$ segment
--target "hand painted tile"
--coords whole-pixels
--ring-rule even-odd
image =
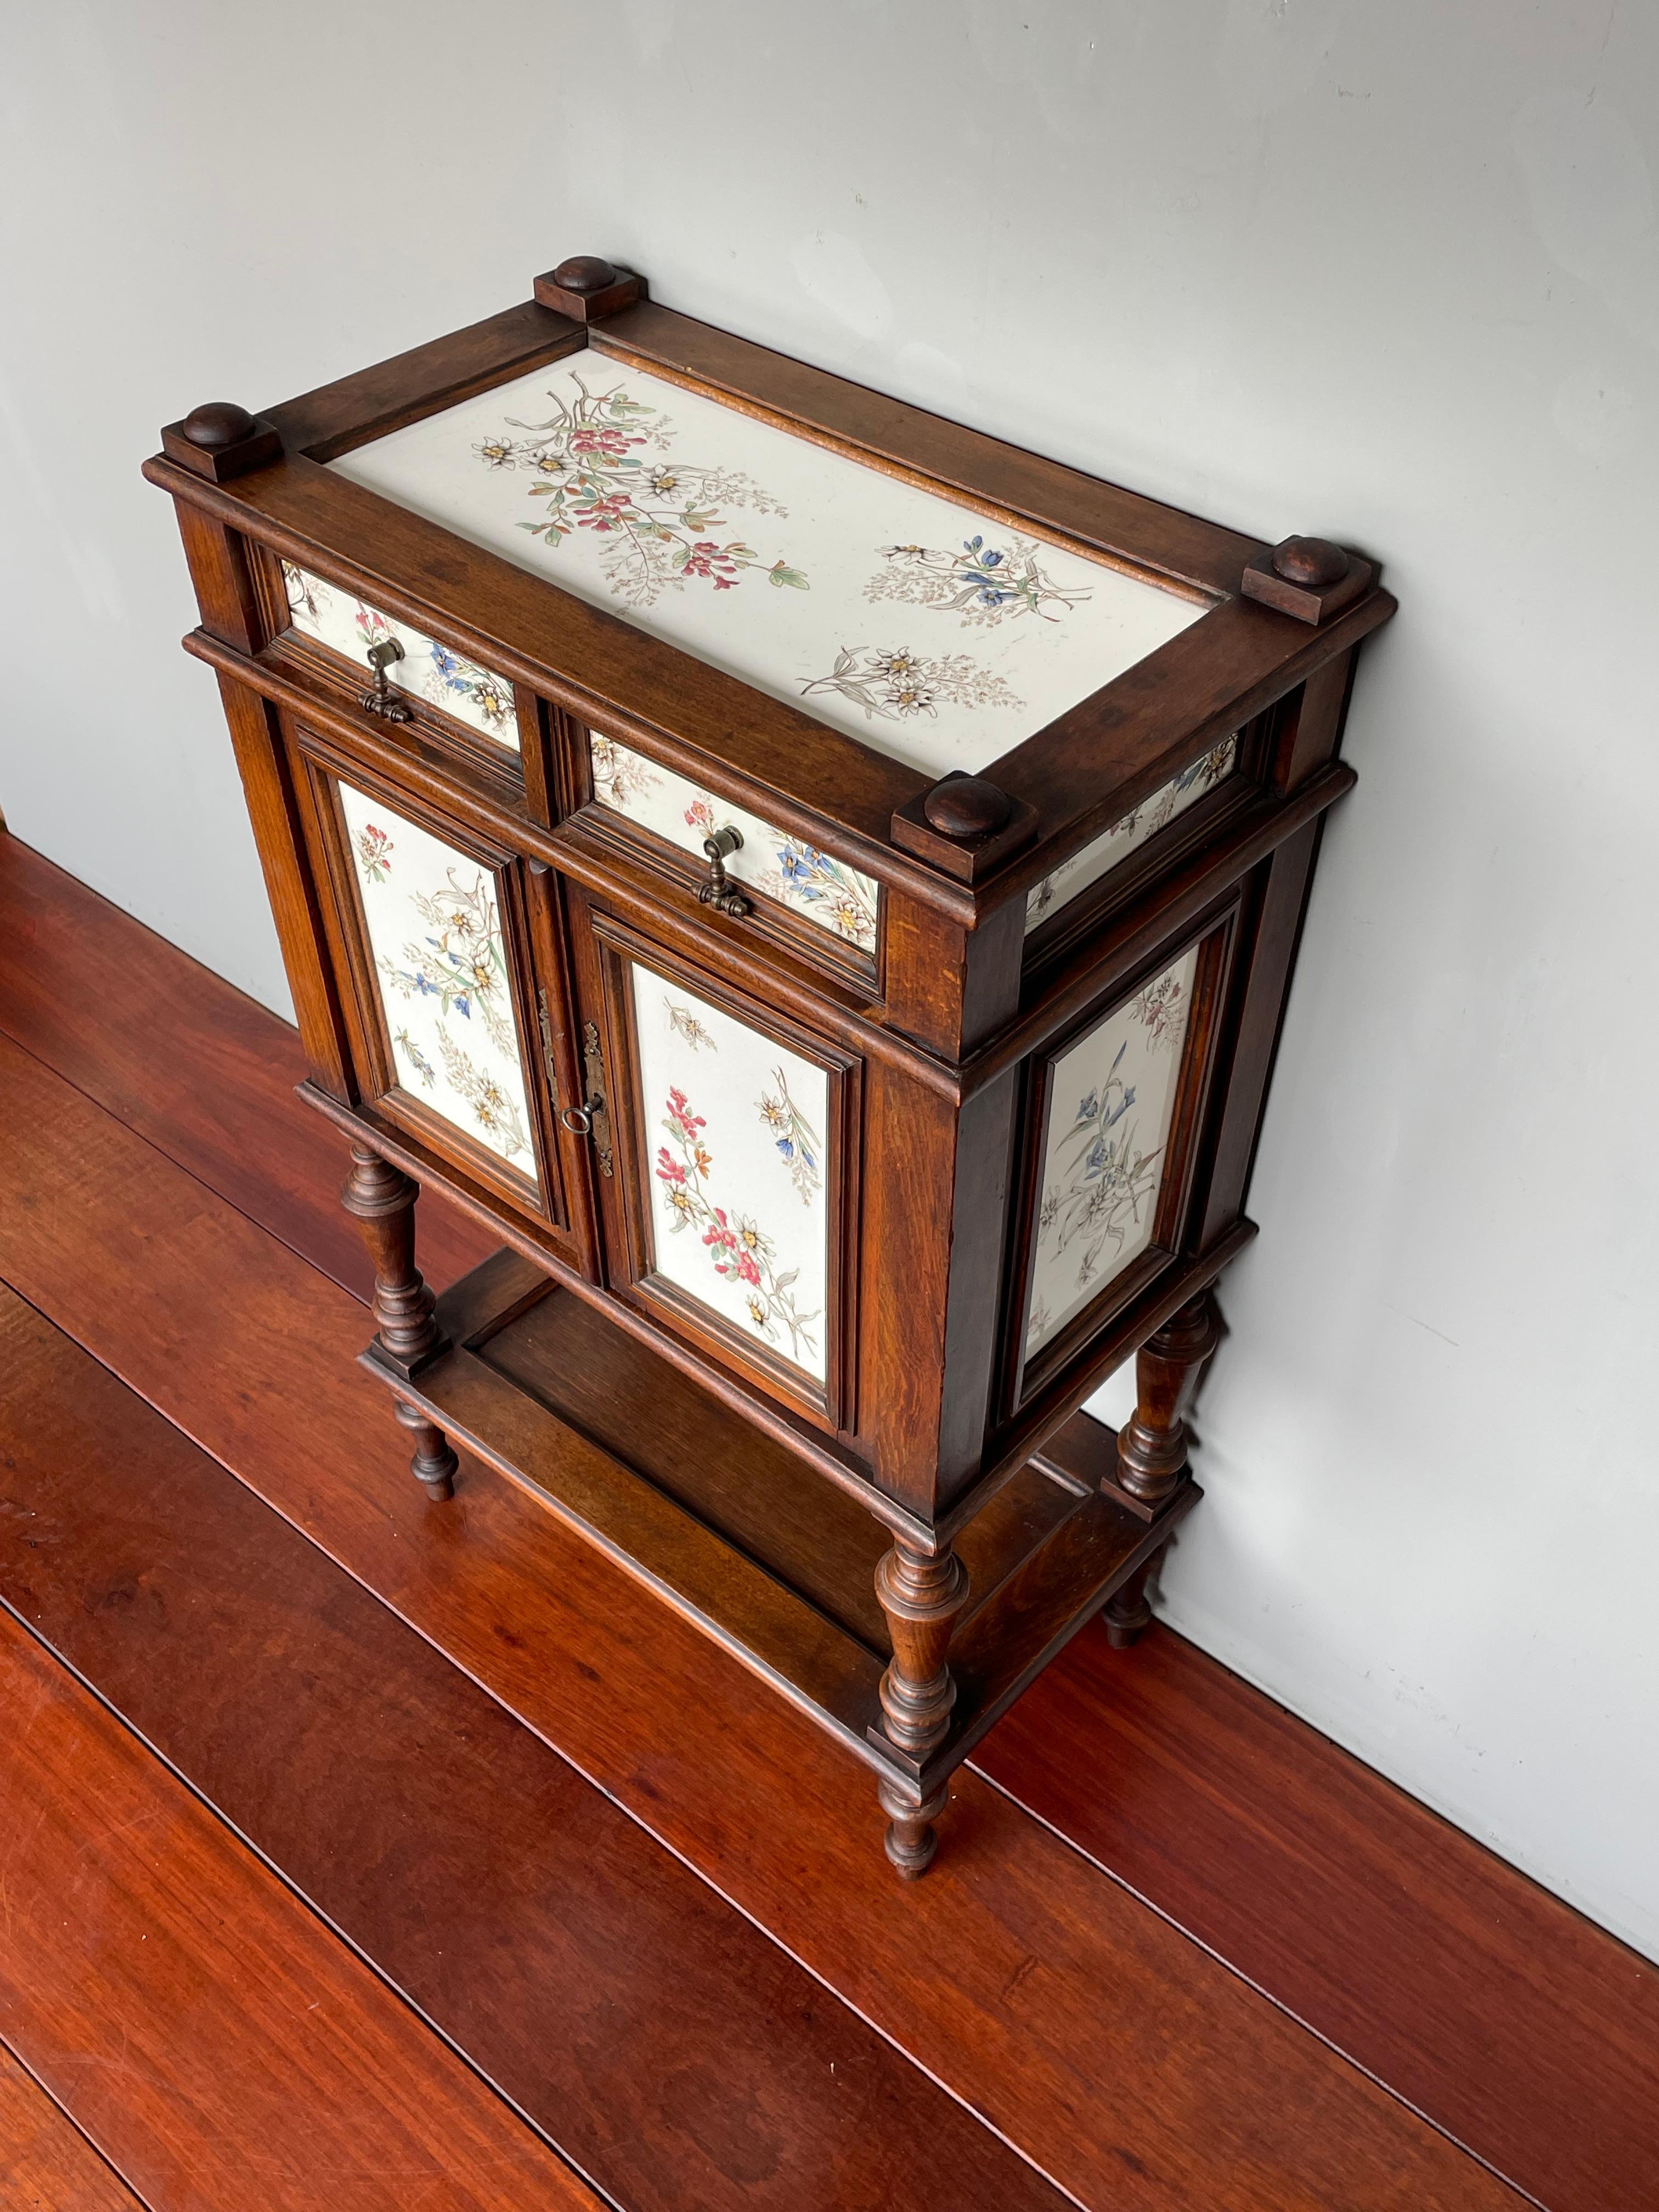
[[[1036,1352],[1138,1257],[1150,1243],[1164,1172],[1198,956],[1194,947],[1068,1048],[1053,1068],[1044,1133],[1043,1175],[1025,1342],[1028,1355]]]
[[[825,1142],[830,1087],[825,1071],[644,966],[633,965],[631,975],[645,1128],[651,1146],[652,1238],[654,1269],[745,1337],[792,1363],[821,1384],[827,1374],[829,1255]]]
[[[1183,769],[1129,815],[1126,816],[1052,872],[1028,895],[1025,932],[1027,936],[1075,897],[1108,873],[1234,771],[1237,757],[1237,738],[1234,733]]]
[[[403,1089],[534,1182],[537,1172],[501,923],[492,872],[343,781],[339,790],[398,1082]]]
[[[720,826],[736,826],[744,842],[726,861],[727,874],[868,954],[876,950],[878,887],[873,879],[746,811],[700,789],[696,784],[601,734],[589,735],[595,799],[606,808],[627,817],[701,860],[704,840]]]
[[[394,634],[403,647],[404,658],[387,669],[388,684],[444,710],[498,744],[518,752],[520,741],[510,683],[424,636],[405,623],[396,623],[341,588],[325,583],[284,560],[282,564],[293,626],[307,636],[349,659],[368,673],[366,648]]]
[[[1203,606],[591,349],[360,447],[330,466],[713,665],[932,775],[979,769],[1199,619]]]

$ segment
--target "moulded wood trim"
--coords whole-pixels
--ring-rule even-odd
[[[446,1352],[412,1384],[377,1358],[372,1347],[362,1355],[362,1364],[404,1397],[423,1407],[443,1429],[552,1510],[599,1551],[646,1587],[872,1767],[885,1773],[891,1765],[869,1741],[869,1729],[880,1714],[876,1692],[883,1662],[860,1642],[672,1499],[538,1405],[531,1437],[519,1438],[516,1457],[489,1440],[500,1430],[495,1409],[509,1398],[532,1410],[521,1391],[465,1349]],[[629,1522],[648,1524],[655,1568],[623,1541],[620,1529]],[[535,1452],[536,1430],[557,1450]],[[745,1622],[746,1637],[732,1625],[738,1615]],[[445,1299],[439,1298],[438,1316],[445,1323]]]
[[[595,350],[634,356],[645,366],[666,368],[731,398],[750,400],[787,422],[808,428],[838,443],[857,447],[896,468],[1066,537],[1132,566],[1154,571],[1206,592],[1237,592],[1246,562],[1266,550],[1263,543],[793,358],[651,301],[643,301],[611,318],[592,334]]]
[[[961,1066],[963,1096],[999,1076],[1008,1065],[1040,1048],[1103,988],[1104,978],[1131,971],[1152,945],[1213,905],[1256,866],[1352,790],[1358,780],[1347,764],[1334,761],[1309,779],[1288,802],[1268,798],[1244,817],[1225,842],[1195,854],[1176,873],[1146,886],[1146,896],[1109,921],[1101,931],[1057,967],[1036,975],[1027,1004],[1017,1019]]]
[[[893,812],[935,781],[526,569],[300,455],[242,483],[242,497],[228,496],[161,459],[144,464],[150,479],[306,563],[346,572],[364,597],[426,629],[434,626],[465,638],[468,654],[513,680],[525,681],[575,715],[700,776],[725,764],[739,801],[809,836],[836,823],[843,841],[864,840],[871,873],[900,875],[887,834]],[[903,870],[902,880],[939,882],[930,870]],[[624,670],[626,698],[616,690]]]
[[[1347,653],[1396,611],[1392,595],[1378,588],[1317,632],[1248,599],[1228,600],[985,769],[984,776],[1039,811],[1039,839],[998,880],[1029,885],[1149,797],[1200,753],[1251,720],[1330,660]]]
[[[587,341],[585,327],[530,300],[263,411],[265,417],[280,431],[286,451],[322,459],[458,402],[477,392],[582,348]]]
[[[441,808],[453,810],[486,836],[553,867],[597,896],[649,907],[655,924],[708,959],[717,941],[720,958],[751,988],[811,1020],[831,1019],[840,1034],[861,1053],[890,1060],[945,1096],[957,1097],[957,1067],[870,1015],[868,991],[854,992],[830,971],[806,971],[795,952],[713,915],[682,890],[665,896],[663,881],[635,858],[625,859],[611,842],[592,839],[586,824],[573,817],[552,830],[514,810],[471,780],[453,757],[433,746],[416,752],[414,740],[391,737],[385,727],[339,698],[313,694],[268,659],[247,662],[198,630],[184,639],[184,650],[325,733],[366,768],[408,788],[411,766],[417,771],[415,787]]]

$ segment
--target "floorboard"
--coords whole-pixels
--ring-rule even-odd
[[[8,1613],[0,1613],[0,1798],[12,1811],[0,1873],[0,2034],[49,2094],[156,2212],[594,2212],[598,2202],[543,2142]]]
[[[1079,1638],[981,1748],[975,1761],[1014,1796],[1445,2127],[1561,2212],[1638,2205],[1659,2164],[1659,1978],[1651,1966],[1177,1638],[1160,1630],[1122,1656],[1092,1630]],[[10,943],[29,946],[25,974],[0,975],[0,1024],[315,1263],[362,1291],[362,1264],[334,1204],[337,1145],[290,1097],[300,1054],[294,1031],[26,848],[0,836],[0,905]],[[449,1249],[431,1197],[422,1211],[422,1251],[438,1278],[465,1263]],[[155,1046],[165,1036],[185,1040],[186,1079],[175,1081]],[[217,1085],[216,1111],[204,1106],[203,1066]],[[131,1015],[106,1028],[111,1000]]]
[[[3,2045],[0,2044],[0,2202],[11,2212],[145,2212],[145,2209],[84,2136]]]
[[[307,1071],[295,1029],[2,830],[0,836],[0,1029],[324,1272],[367,1301],[373,1277],[357,1227],[332,1203],[349,1162],[341,1135],[293,1094]],[[421,1210],[422,1267],[439,1289],[484,1258],[495,1242],[438,1194],[427,1194]]]
[[[920,1885],[894,1883],[882,1857],[866,1777],[764,1689],[497,1477],[469,1464],[454,1502],[433,1507],[410,1481],[380,1389],[352,1363],[365,1326],[356,1303],[33,1059],[3,1045],[0,1080],[15,1111],[15,1143],[0,1163],[0,1274],[387,1601],[1083,2203],[1102,2209],[1203,2205],[1207,2212],[1471,2211],[1516,2202],[1503,2184],[975,1775],[961,1776],[940,1863]]]
[[[1091,1626],[1030,1692],[1017,1717],[982,1745],[976,1763],[1004,1788],[1254,1981],[1558,2212],[1629,2212],[1659,2201],[1659,1970],[1168,1630],[1156,1627],[1127,1653]]]
[[[382,1605],[14,1293],[0,1286],[1,1596],[600,2188],[635,2212],[728,2212],[822,2204],[848,2212],[1057,2212],[1065,2201],[1014,2154]]]

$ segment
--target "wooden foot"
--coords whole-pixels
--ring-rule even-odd
[[[416,1448],[410,1463],[411,1472],[434,1501],[441,1502],[453,1497],[453,1478],[459,1468],[459,1458],[442,1431],[417,1407],[400,1399],[393,1402],[396,1418],[410,1436]]]
[[[434,1297],[415,1265],[415,1205],[420,1186],[368,1147],[353,1144],[351,1169],[342,1191],[342,1206],[357,1220],[376,1273],[373,1307],[380,1347],[407,1376],[445,1347],[446,1340],[434,1316]]]
[[[893,1650],[892,1661],[882,1676],[878,1691],[887,1735],[900,1750],[920,1762],[945,1739],[957,1692],[945,1660],[954,1623],[969,1595],[968,1573],[950,1547],[930,1557],[896,1541],[876,1568],[875,1588],[887,1621]]]
[[[1143,1346],[1137,1356],[1137,1403],[1134,1413],[1119,1433],[1117,1481],[1124,1491],[1146,1505],[1159,1506],[1174,1492],[1188,1471],[1187,1418],[1204,1366],[1220,1340],[1220,1321],[1213,1294],[1207,1290],[1177,1311]]]
[[[938,1837],[933,1822],[944,1808],[949,1793],[945,1784],[917,1802],[908,1798],[897,1784],[884,1778],[878,1782],[878,1797],[883,1810],[890,1816],[884,1838],[884,1851],[902,1880],[912,1881],[921,1877],[931,1863],[937,1850]]]
[[[1116,1649],[1126,1649],[1133,1645],[1153,1618],[1146,1587],[1162,1552],[1147,1559],[1108,1599],[1101,1613],[1111,1646]]]

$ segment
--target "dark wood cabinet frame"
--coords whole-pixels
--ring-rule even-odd
[[[447,1433],[526,1484],[876,1768],[898,1871],[924,1868],[946,1774],[1028,1680],[1103,1601],[1126,1640],[1140,1620],[1143,1570],[1195,1498],[1180,1414],[1215,1338],[1211,1285],[1254,1231],[1243,1210],[1325,812],[1355,781],[1336,757],[1357,646],[1395,610],[1369,561],[1305,539],[1273,548],[757,347],[649,301],[632,277],[592,286],[586,262],[538,281],[537,299],[254,417],[220,404],[169,426],[145,473],[173,497],[201,616],[185,646],[217,673],[311,1067],[304,1093],[357,1147],[349,1202],[370,1237],[389,1316],[366,1357],[391,1382],[429,1492],[447,1489]],[[341,476],[326,465],[355,447],[585,348],[718,399],[1091,559],[1162,584],[1204,610],[1188,629],[969,779],[938,782]],[[624,962],[637,957],[811,1057],[831,1080],[832,1288],[826,1389],[730,1332],[650,1268],[647,1129],[641,1126]],[[543,1193],[396,1086],[334,792],[343,777],[496,872]],[[1028,1363],[1022,1347],[1046,1086],[1058,1053],[1190,945],[1202,949],[1152,1245]],[[865,873],[880,891],[873,957],[759,897],[741,918],[700,904],[696,860],[594,801],[588,733],[600,732]],[[403,724],[364,712],[358,671],[289,629],[283,557],[499,675],[514,687],[519,755],[416,698]],[[1239,748],[1233,773],[1109,873],[1025,931],[1027,896],[1050,873],[1229,735]],[[507,1249],[425,1310],[406,1212],[424,1179],[495,1226]],[[1142,1400],[1121,1457],[1077,1409],[1108,1373],[1144,1347]],[[643,1393],[663,1409],[650,1428],[619,1411]]]

